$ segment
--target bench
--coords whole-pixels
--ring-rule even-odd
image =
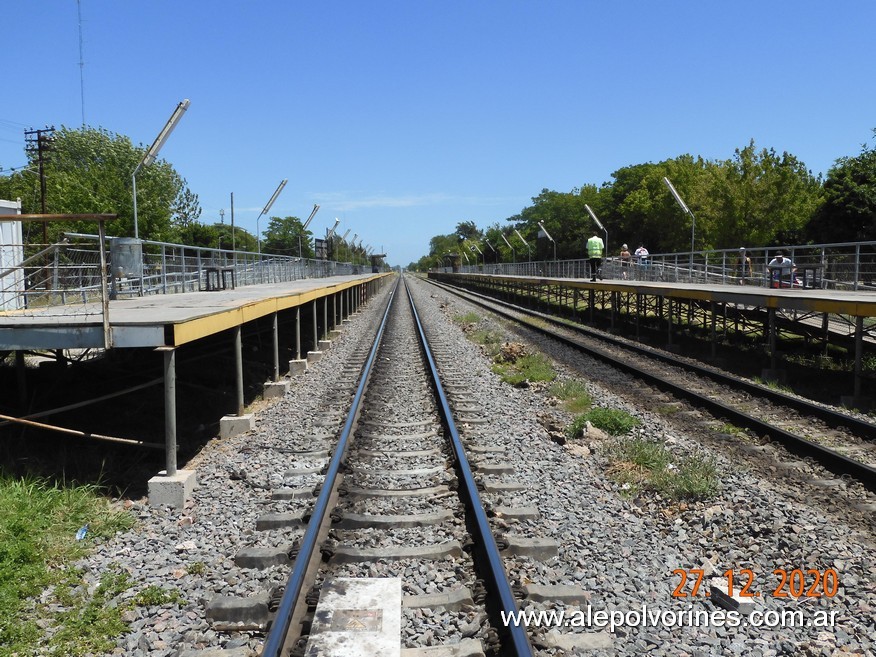
[[[822,284],[824,266],[820,264],[802,264],[796,266],[793,270],[786,266],[780,265],[767,266],[767,286],[774,289],[783,288],[820,289]]]
[[[205,287],[200,291],[215,291],[228,289],[228,280],[230,274],[230,289],[236,289],[235,267],[205,267]]]

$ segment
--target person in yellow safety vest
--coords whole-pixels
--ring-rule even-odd
[[[591,277],[591,281],[595,283],[597,275],[602,279],[601,268],[605,246],[602,239],[594,234],[586,243],[587,252],[589,260],[589,265]]]

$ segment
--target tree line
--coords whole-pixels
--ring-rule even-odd
[[[543,189],[522,212],[480,230],[472,220],[459,222],[454,233],[432,237],[428,253],[408,267],[421,270],[443,266],[445,254],[457,254],[461,261],[505,262],[527,260],[531,248],[533,259],[552,259],[554,247],[545,239],[537,240],[540,221],[556,243],[557,259],[584,258],[585,242],[591,234],[603,236],[584,206],[590,206],[609,233],[611,254],[616,254],[622,243],[647,246],[651,253],[681,252],[691,249],[692,219],[680,209],[662,180],[668,177],[696,218],[694,250],[872,240],[876,232],[876,148],[864,144],[859,155],[838,158],[825,177],[815,176],[793,154],[757,147],[753,140],[725,160],[709,160],[687,154],[659,162],[625,166],[611,174],[611,180],[599,186],[590,183],[566,192]],[[515,233],[515,229],[530,244],[527,248]]]
[[[45,192],[46,212],[52,214],[83,214],[106,213],[119,215],[105,227],[109,236],[129,237],[134,234],[132,174],[145,155],[145,147],[133,145],[129,138],[103,129],[85,126],[77,129],[62,127],[54,133],[44,155]],[[157,160],[150,166],[141,168],[137,175],[137,210],[138,232],[142,239],[212,248],[231,249],[233,243],[237,250],[255,252],[259,246],[257,236],[238,226],[231,228],[230,219],[203,223],[198,195],[190,189],[186,180],[165,160]],[[270,254],[315,257],[312,231],[304,230],[302,219],[294,216],[272,216],[261,236],[261,252]],[[40,213],[42,200],[36,152],[27,152],[28,164],[19,170],[0,175],[0,198],[8,200],[22,199],[22,213]],[[63,233],[96,233],[95,224],[88,222],[54,222],[47,225],[47,238],[50,243],[60,241]],[[364,248],[345,243],[338,237],[330,242],[328,256],[358,262],[367,262]],[[43,240],[42,227],[31,221],[25,225],[27,243],[37,243]]]

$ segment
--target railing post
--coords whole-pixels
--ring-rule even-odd
[[[855,249],[854,272],[853,290],[856,291],[858,290],[859,281],[860,263],[860,245],[856,244]]]
[[[101,288],[102,321],[103,325],[104,341],[104,348],[108,349],[112,347],[112,335],[109,320],[109,294],[107,278],[107,261],[105,249],[105,227],[104,222],[101,218],[98,223]]]

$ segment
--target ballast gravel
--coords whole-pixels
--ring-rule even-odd
[[[601,441],[584,438],[575,452],[551,439],[542,419],[561,415],[544,387],[514,388],[500,381],[479,346],[468,341],[454,318],[461,313],[485,313],[409,276],[423,323],[452,355],[453,382],[465,388],[465,406],[478,407],[487,424],[462,425],[462,434],[473,446],[505,446],[504,453],[477,455],[478,463],[511,463],[514,473],[482,476],[485,480],[524,484],[524,490],[481,494],[493,506],[537,506],[540,516],[534,520],[496,520],[495,529],[513,535],[555,539],[558,553],[545,561],[509,556],[505,567],[518,584],[571,585],[581,588],[588,604],[523,601],[520,608],[529,611],[562,611],[573,614],[622,612],[632,622],[644,606],[658,614],[718,611],[710,598],[673,598],[681,570],[754,572],[758,610],[799,611],[811,622],[817,610],[836,612],[832,627],[692,626],[686,623],[622,624],[612,633],[601,627],[530,626],[538,655],[724,655],[872,655],[876,650],[876,577],[873,533],[808,506],[806,490],[789,491],[762,481],[712,447],[701,447],[650,409],[633,407],[597,382],[611,376],[621,386],[626,375],[608,372],[583,357],[561,369],[561,377],[583,380],[596,405],[625,410],[640,419],[639,436],[665,444],[677,454],[706,453],[716,460],[721,476],[721,490],[710,500],[676,503],[644,496],[629,500],[608,476]],[[102,573],[115,568],[129,572],[133,585],[114,604],[128,602],[149,585],[177,593],[185,603],[136,608],[125,613],[129,628],[112,654],[136,657],[179,657],[206,647],[249,648],[258,654],[261,638],[248,634],[215,631],[204,616],[205,605],[216,595],[250,596],[283,584],[289,570],[275,567],[261,571],[236,568],[232,557],[244,546],[278,544],[295,538],[300,530],[290,528],[269,538],[254,530],[259,515],[307,508],[307,499],[278,504],[268,499],[268,488],[313,486],[321,480],[318,474],[289,475],[290,470],[319,465],[275,448],[322,450],[329,445],[326,401],[337,388],[338,371],[361,346],[356,336],[377,319],[378,300],[353,319],[320,362],[293,381],[287,397],[257,410],[254,433],[212,442],[187,466],[197,470],[198,484],[192,503],[184,509],[150,508],[143,499],[123,503],[138,520],[135,528],[98,545],[82,563],[84,585],[95,588]],[[443,614],[439,631],[427,623],[434,610],[405,609],[403,645],[436,645],[481,633],[484,619],[466,610]],[[437,571],[432,563],[408,560],[386,564],[344,564],[341,572],[362,576],[395,568],[408,584],[407,595],[448,590],[468,582],[456,580],[455,560],[446,560]],[[836,569],[840,588],[835,598],[781,598],[771,595],[777,581],[774,569]],[[595,648],[578,651],[561,647],[571,633],[591,635]],[[350,500],[350,508],[381,514],[381,507]],[[503,323],[485,318],[480,323],[513,336]],[[435,530],[435,542],[444,541],[454,532]],[[429,429],[401,428],[384,432],[406,434]],[[455,498],[439,501],[442,508],[455,506]],[[549,355],[559,347],[538,344]]]

